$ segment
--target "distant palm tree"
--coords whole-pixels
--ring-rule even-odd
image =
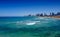
[[[43,16],[43,13],[41,13],[40,16]]]
[[[40,16],[40,14],[36,14],[36,16]]]
[[[56,16],[55,15],[52,11],[52,16]]]
[[[47,16],[46,12],[45,14],[44,12],[44,16]]]
[[[31,16],[31,14],[27,15],[30,16]]]
[[[50,17],[52,14],[53,13],[50,13]]]

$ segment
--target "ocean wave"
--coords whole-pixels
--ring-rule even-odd
[[[31,21],[31,20],[26,20],[26,21],[13,21],[13,22],[6,22],[4,24],[8,24],[8,25],[10,24],[11,25],[11,24],[15,24],[15,25],[30,25],[30,24],[32,25],[40,22],[40,21]],[[3,23],[2,24],[3,24]]]
[[[29,22],[31,23],[26,23],[26,25],[33,25],[37,23],[35,22]]]
[[[39,18],[35,18],[36,20],[45,19],[42,17],[37,17]]]

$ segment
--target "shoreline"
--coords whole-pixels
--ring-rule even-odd
[[[38,16],[40,17],[49,18],[60,19],[60,16]]]

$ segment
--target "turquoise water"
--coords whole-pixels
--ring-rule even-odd
[[[28,17],[0,17],[0,37],[60,37],[60,19],[50,18],[36,17],[31,16],[33,17],[26,16]]]

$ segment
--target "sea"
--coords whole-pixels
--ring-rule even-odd
[[[60,19],[52,18],[47,17],[43,17],[29,16],[23,16],[21,17],[0,17],[0,37],[60,37]]]

